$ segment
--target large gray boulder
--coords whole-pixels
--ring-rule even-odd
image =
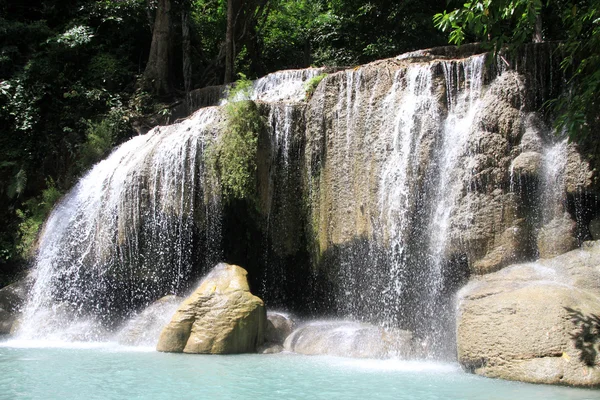
[[[583,247],[554,258],[531,263],[509,266],[495,273],[477,277],[458,293],[457,334],[458,359],[464,368],[482,376],[538,383],[561,384],[588,386],[600,385],[600,357],[598,351],[600,340],[600,242],[586,242]]]
[[[0,289],[0,334],[10,334],[16,321],[27,298],[33,280],[29,277],[27,277]]]
[[[296,324],[292,318],[288,313],[273,311],[268,311],[265,332],[265,344],[259,348],[258,352],[262,354],[273,354],[282,352],[284,349],[283,344],[285,340],[292,332]]]
[[[284,349],[289,351],[307,355],[328,355],[358,358],[385,358],[395,356],[406,358],[411,357],[413,352],[412,334],[408,331],[396,329],[386,329],[370,324],[348,321],[313,321],[298,328],[285,340]]]
[[[179,306],[184,299],[175,295],[170,295],[161,298],[150,305],[140,313],[126,323],[124,327],[117,333],[117,339],[120,344],[135,346],[156,346],[161,332],[164,326],[168,324]]]
[[[236,265],[221,263],[211,270],[191,296],[182,303],[169,323],[162,331],[157,346],[157,351],[174,352],[216,354],[229,354],[255,352],[264,341],[266,313],[263,301],[250,293],[246,270]]]
[[[268,343],[278,344],[282,345],[287,337],[291,334],[295,326],[295,322],[289,314],[281,312],[268,311],[267,314],[265,337],[265,341]]]

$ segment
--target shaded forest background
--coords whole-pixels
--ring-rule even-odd
[[[352,66],[418,49],[453,43],[482,41],[492,49],[540,40],[564,40],[565,68],[570,70],[575,89],[592,88],[571,116],[565,111],[564,124],[579,118],[571,129],[589,128],[590,115],[597,119],[597,93],[600,83],[598,0],[541,2],[537,0],[450,2],[434,0],[104,0],[0,0],[0,222],[0,286],[12,280],[26,267],[42,224],[54,204],[90,166],[104,157],[113,147],[159,123],[170,122],[171,109],[192,89],[231,82],[241,75],[253,79],[277,70],[313,66]],[[557,107],[564,107],[574,101],[557,101]]]

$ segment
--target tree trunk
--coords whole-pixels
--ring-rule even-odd
[[[186,95],[186,107],[189,113],[189,94],[191,90],[192,86],[192,73],[191,52],[191,48],[189,26],[189,11],[188,7],[184,3],[182,10],[182,42],[183,64],[183,70],[184,88]]]
[[[306,68],[310,67],[311,63],[311,44],[310,40],[306,39],[304,45],[304,67]]]
[[[170,45],[170,18],[171,4],[170,0],[158,0],[158,6],[155,17],[151,47],[148,62],[145,69],[143,79],[144,87],[156,95],[165,95],[171,92],[169,81]]]
[[[542,28],[542,21],[541,10],[536,17],[534,36],[533,34],[533,42],[536,43],[540,43],[543,41]]]
[[[225,72],[224,83],[230,83],[233,81],[234,73],[234,41],[235,25],[234,21],[235,17],[234,0],[227,0],[227,19],[226,42]]]

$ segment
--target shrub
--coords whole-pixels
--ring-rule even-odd
[[[328,74],[325,73],[318,75],[311,78],[304,83],[304,86],[306,94],[305,97],[306,101],[310,100],[310,99],[314,93],[319,84],[327,75]]]
[[[258,135],[264,128],[264,122],[256,104],[249,99],[252,83],[241,74],[241,79],[237,81],[234,87],[230,89],[228,96],[228,102],[225,106],[225,112],[227,117],[223,133],[208,151],[208,165],[216,174],[221,184],[222,193],[225,200],[242,199],[252,200],[255,193],[256,181],[256,156],[258,148]]]
[[[56,186],[54,181],[49,178],[46,182],[47,188],[43,190],[40,196],[30,199],[23,203],[23,208],[16,211],[17,216],[20,220],[18,231],[19,231],[17,249],[18,253],[24,258],[29,258],[32,254],[38,234],[46,218],[49,214],[56,202],[61,198],[62,194]]]

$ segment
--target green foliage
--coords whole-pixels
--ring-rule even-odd
[[[115,55],[107,52],[100,52],[92,57],[89,63],[86,73],[86,80],[99,86],[106,84],[109,87],[120,86],[126,84],[131,77],[127,70],[129,66]]]
[[[23,208],[16,211],[17,216],[20,220],[18,231],[20,240],[16,248],[21,257],[26,258],[31,257],[38,234],[46,218],[49,214],[56,202],[62,197],[62,193],[58,189],[53,180],[50,178],[46,180],[47,188],[42,191],[41,195],[30,199],[23,203]]]
[[[53,0],[41,0],[32,4],[20,2],[6,2],[1,5],[0,30],[0,123],[3,129],[0,139],[0,217],[6,223],[0,233],[0,274],[6,273],[6,268],[14,268],[30,246],[43,219],[45,204],[54,203],[47,200],[48,190],[66,191],[83,171],[109,150],[110,146],[121,142],[132,135],[131,122],[151,106],[135,108],[139,105],[134,86],[140,63],[150,42],[145,0],[83,0],[58,2]],[[51,178],[52,185],[47,185],[46,178]]]
[[[55,38],[48,41],[54,41],[59,44],[61,44],[70,48],[74,48],[91,42],[93,35],[92,29],[88,26],[83,25],[79,25],[69,29],[65,32],[59,35]]]
[[[311,64],[311,49],[315,40],[315,35],[318,29],[328,17],[325,6],[322,2],[311,0],[298,0],[294,1],[275,1],[263,25],[259,28],[265,61],[270,70],[305,67]]]
[[[434,25],[444,32],[449,32],[449,42],[459,45],[470,35],[488,45],[496,52],[507,46],[513,49],[531,41],[538,16],[541,12],[542,0],[479,0],[464,3],[462,7],[449,12],[438,13],[433,17]]]
[[[113,145],[114,138],[117,136],[115,131],[116,127],[113,122],[108,119],[104,119],[98,123],[90,122],[89,123],[86,136],[86,141],[81,145],[80,152],[78,159],[80,170],[84,170],[104,158],[111,149]]]
[[[328,74],[324,73],[319,75],[318,75],[311,78],[307,81],[304,83],[304,87],[306,94],[306,100],[309,100],[311,98],[319,84]]]
[[[561,14],[567,36],[560,49],[565,55],[561,63],[561,67],[569,77],[570,90],[556,101],[553,105],[559,116],[555,124],[558,131],[567,130],[571,139],[581,142],[592,140],[592,127],[596,127],[600,117],[600,0],[567,2]]]
[[[230,201],[236,199],[254,201],[256,185],[256,172],[257,168],[256,159],[258,147],[258,136],[264,128],[264,122],[256,104],[248,99],[252,83],[242,75],[230,91],[228,97],[228,102],[225,107],[225,111],[227,118],[223,133],[218,140],[208,151],[207,161],[210,168],[217,176],[221,184],[222,191],[225,201]]]
[[[252,94],[253,82],[247,78],[245,74],[241,73],[238,73],[239,79],[231,86],[228,89],[227,98],[228,96],[228,103],[236,102],[237,101],[250,100],[251,92]],[[227,110],[228,114],[229,116],[229,110]]]
[[[375,59],[395,56],[407,51],[443,44],[443,39],[431,24],[431,15],[444,9],[445,1],[425,1],[409,0],[400,2],[385,0],[331,0],[326,2],[321,14],[314,23],[312,46],[314,50],[313,61],[318,65],[354,65],[371,61]]]
[[[202,85],[214,85],[222,83],[222,74],[215,61],[220,56],[221,46],[225,36],[226,28],[226,0],[193,0],[190,9],[190,27],[192,39],[192,46],[199,49],[200,51],[192,54],[193,58],[193,80]]]
[[[13,198],[21,196],[25,192],[27,181],[27,174],[24,169],[20,169],[14,177],[8,188],[7,194],[9,198]]]

